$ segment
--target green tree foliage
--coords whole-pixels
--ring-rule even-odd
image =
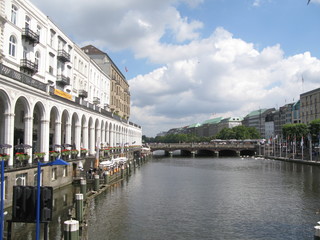
[[[256,128],[252,127],[241,126],[237,126],[233,128],[223,128],[215,137],[218,139],[225,139],[223,140],[232,139],[242,140],[247,139],[256,139],[260,138],[260,135]]]
[[[314,142],[319,141],[320,131],[320,119],[318,119],[311,121],[309,124],[309,130],[311,134],[312,138],[313,143]]]
[[[282,126],[282,132],[284,137],[292,140],[292,139],[296,138],[296,140],[300,140],[303,135],[304,137],[308,135],[309,131],[308,125],[301,123],[297,123],[295,124],[286,124]]]

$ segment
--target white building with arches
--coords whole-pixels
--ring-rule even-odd
[[[8,167],[16,165],[14,156],[17,151],[14,147],[18,144],[24,144],[32,146],[23,150],[31,157],[36,151],[45,153],[44,161],[49,161],[49,151],[56,147],[60,150],[65,146],[70,146],[80,151],[81,147],[88,150],[88,155],[95,155],[97,146],[107,147],[141,145],[142,137],[142,130],[140,126],[129,121],[128,117],[122,118],[112,113],[109,108],[110,102],[110,76],[78,46],[69,38],[43,13],[27,0],[0,0],[0,137],[0,144],[7,144],[13,146],[12,148],[5,148],[0,151],[10,155],[8,162]],[[31,165],[32,157],[28,160]]]

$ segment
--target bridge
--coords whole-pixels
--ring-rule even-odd
[[[165,155],[172,155],[174,151],[181,150],[181,156],[213,156],[217,157],[222,156],[253,156],[257,154],[259,145],[254,142],[245,142],[241,141],[229,142],[225,142],[221,142],[207,143],[153,143],[149,145],[151,152],[155,152],[161,150],[165,152]]]

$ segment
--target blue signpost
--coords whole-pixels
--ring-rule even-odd
[[[37,169],[37,190],[36,215],[36,240],[40,240],[40,189],[41,181],[40,183],[41,177],[41,167],[44,166],[64,165],[69,165],[69,163],[61,159],[56,159],[56,160],[51,162],[45,163],[38,162]]]
[[[5,163],[3,159],[1,161],[1,195],[0,193],[1,197],[0,214],[1,221],[0,224],[0,240],[4,239],[3,238],[4,226],[4,165]]]

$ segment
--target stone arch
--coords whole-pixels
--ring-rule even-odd
[[[70,114],[67,109],[63,110],[61,117],[61,144],[62,146],[66,146],[66,144],[72,144],[71,141],[71,119]]]
[[[60,136],[61,132],[61,128],[60,113],[56,106],[53,106],[50,111],[49,122],[49,150],[53,151],[61,149],[59,148],[61,147],[55,147],[61,144],[61,140]]]
[[[33,153],[36,152],[45,152],[46,139],[42,139],[42,135],[43,137],[46,130],[45,131],[46,120],[45,122],[46,111],[44,106],[42,102],[38,101],[34,106],[33,111],[33,119],[32,132],[33,130],[32,139]]]

